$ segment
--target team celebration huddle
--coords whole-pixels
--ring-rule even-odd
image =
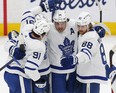
[[[4,79],[7,84],[9,88],[9,93],[100,93],[100,84],[107,84],[110,80],[113,87],[111,88],[112,93],[116,93],[116,88],[113,86],[116,86],[116,68],[112,63],[109,67],[107,60],[104,46],[102,42],[102,38],[104,38],[107,31],[108,33],[109,31],[106,25],[102,23],[96,23],[92,21],[92,17],[90,13],[86,11],[81,11],[81,13],[77,15],[75,19],[68,18],[65,10],[60,10],[57,6],[63,2],[63,0],[47,0],[49,1],[44,1],[40,3],[40,5],[34,7],[26,11],[22,14],[22,18],[20,22],[20,29],[19,33],[14,30],[8,33],[8,41],[6,42],[5,49],[9,54],[8,58],[8,62],[9,62],[6,66],[4,74]],[[50,18],[46,18],[42,12],[51,13],[51,22],[47,20]],[[113,55],[116,50],[115,46],[110,52],[111,60]]]

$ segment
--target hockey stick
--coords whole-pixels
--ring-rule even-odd
[[[116,44],[109,52],[109,57],[110,65],[110,69],[113,65],[113,61],[111,60],[113,60],[113,56],[116,51]],[[112,89],[111,88],[112,93],[114,93],[113,86],[114,85],[112,85],[115,80],[115,77],[114,77],[111,83]]]
[[[23,37],[21,33],[18,36],[16,36],[18,39],[19,40],[19,43],[18,43],[19,47],[22,52],[25,52],[24,40],[23,40]],[[2,71],[6,67],[14,61],[17,62],[17,64],[19,64],[21,66],[21,64],[15,58],[13,58],[8,62],[0,68],[0,71]],[[14,33],[15,34],[16,32],[14,29],[13,31],[15,31]],[[18,33],[18,32],[17,33]],[[15,35],[14,35],[15,36]]]
[[[20,65],[19,61],[16,60],[18,59],[13,58],[12,59],[0,68],[0,72],[1,71],[10,64],[14,61],[23,68],[21,64]]]
[[[114,53],[116,52],[116,44],[109,52],[109,57],[110,63],[110,67],[112,67],[113,63],[112,61]]]
[[[14,61],[19,65],[21,66],[21,64],[14,58],[12,58],[12,59],[0,68],[0,72],[1,71],[10,64]],[[25,49],[24,44],[21,44],[20,46],[20,50],[24,52],[25,52]]]
[[[10,64],[15,60],[13,59],[11,59],[11,60],[1,67],[0,70],[1,71]]]
[[[96,3],[98,7],[100,16],[100,23],[102,23],[102,10],[100,5],[99,0],[95,0]]]
[[[104,24],[102,22],[102,9],[100,5],[99,0],[95,0],[95,1],[97,5],[99,10],[99,12],[100,16],[99,14],[100,21],[99,19],[100,23],[95,25],[96,26],[100,26],[104,28],[105,30],[106,31],[107,31],[110,36],[111,34],[110,29]]]

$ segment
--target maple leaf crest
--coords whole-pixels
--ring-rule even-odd
[[[64,45],[59,44],[61,45],[58,45],[59,49],[61,50],[63,54],[62,57],[67,57],[73,54],[74,52],[74,47],[75,41],[74,40],[70,41],[69,39],[65,37],[63,44]]]

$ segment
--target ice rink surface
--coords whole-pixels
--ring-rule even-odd
[[[116,44],[116,36],[105,36],[107,37],[103,38],[103,41],[105,49],[107,60],[109,64],[109,57],[108,53],[111,48]],[[4,37],[0,37],[0,67],[1,67],[7,62],[7,58],[8,54],[9,53],[5,52],[4,47],[5,42],[7,41],[7,37],[3,36]],[[4,75],[3,77],[4,70],[0,72],[0,93],[10,93],[8,91],[8,87],[4,80]],[[109,84],[105,85],[107,84],[102,84],[100,88],[101,88],[100,91],[100,93],[111,93],[111,90],[110,81]],[[116,65],[116,54],[114,54],[113,61],[114,65]]]

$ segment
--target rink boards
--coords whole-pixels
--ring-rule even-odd
[[[9,23],[7,26],[7,32],[9,32],[13,30],[15,30],[19,31],[20,29],[20,23]],[[109,28],[111,32],[111,35],[116,35],[116,30],[115,32],[116,28],[116,22],[104,22]],[[0,36],[4,36],[4,32],[5,34],[4,29],[4,28],[3,24],[0,24]]]

